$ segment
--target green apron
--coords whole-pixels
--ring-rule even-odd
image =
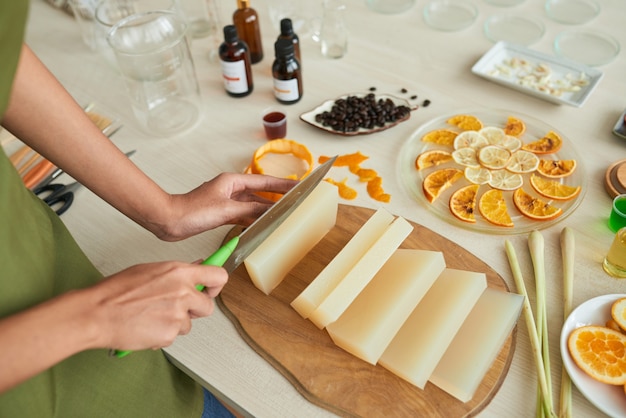
[[[122,359],[110,358],[106,349],[81,352],[0,395],[0,417],[200,417],[203,406],[203,395],[201,386],[169,363],[161,351],[148,350],[135,352]],[[0,318],[19,312],[72,289],[88,287],[103,278],[80,249],[60,219],[50,208],[23,186],[21,179],[4,152],[0,152]],[[23,36],[28,4],[27,0],[0,0],[0,116],[5,112]]]

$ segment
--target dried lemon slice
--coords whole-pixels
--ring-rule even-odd
[[[543,196],[557,200],[568,200],[573,198],[579,194],[581,190],[581,186],[570,186],[563,184],[556,180],[549,180],[533,173],[530,178],[530,183],[534,190]]]
[[[538,172],[543,175],[550,178],[560,178],[568,176],[574,172],[577,165],[576,160],[558,160],[540,159],[537,169]]]
[[[502,191],[495,189],[491,189],[483,194],[480,199],[478,205],[479,211],[484,218],[491,223],[500,226],[509,227],[513,227],[514,224],[508,212],[507,206],[503,196]]]
[[[603,326],[589,325],[577,328],[571,332],[568,338],[568,349],[575,363],[588,375],[598,381],[613,385],[626,385],[626,335]]]
[[[442,150],[429,150],[420,154],[416,159],[415,166],[419,170],[439,165],[452,160],[452,156],[450,152]]]
[[[464,174],[467,180],[475,184],[487,184],[491,179],[491,171],[482,167],[465,167]]]
[[[539,164],[539,158],[533,153],[528,151],[522,150],[518,150],[512,154],[506,167],[506,169],[512,172],[517,173],[528,173],[532,172],[536,170]]]
[[[508,191],[519,189],[523,184],[523,177],[519,174],[508,171],[503,169],[504,170],[495,170],[491,171],[491,177],[488,183],[491,187],[501,190]]]
[[[465,147],[456,150],[452,152],[452,157],[456,163],[464,166],[471,167],[479,167],[480,165],[477,159],[476,152],[474,148],[469,147]]]
[[[486,138],[489,144],[496,145],[500,145],[506,137],[504,130],[498,127],[489,126],[481,129],[479,132],[482,136]]]
[[[449,203],[449,207],[452,214],[459,219],[466,222],[475,223],[476,221],[475,216],[477,193],[480,186],[473,184],[461,188],[454,192],[451,197]]]
[[[509,160],[511,156],[511,152],[506,149],[496,145],[488,145],[483,147],[479,150],[477,154],[479,163],[483,166],[487,168],[497,170],[506,167]]]
[[[557,133],[553,131],[549,131],[544,137],[536,141],[527,144],[522,146],[522,149],[533,152],[537,154],[545,154],[552,153],[558,151],[561,147],[563,142],[561,137]]]
[[[447,123],[458,127],[466,131],[468,130],[472,130],[476,131],[480,130],[483,126],[482,122],[475,116],[471,115],[455,115],[447,120]]]
[[[480,148],[488,144],[488,140],[476,131],[465,131],[458,134],[454,140],[453,144],[455,149],[467,148],[468,147],[476,149]]]
[[[518,210],[526,217],[537,220],[551,220],[561,215],[562,209],[551,205],[541,199],[533,197],[520,188],[513,193],[513,201]]]
[[[427,133],[422,137],[422,141],[425,142],[434,143],[442,145],[453,145],[455,139],[458,133],[454,131],[446,129],[439,129],[437,130],[431,131]]]
[[[454,168],[444,168],[432,172],[424,178],[422,185],[425,195],[429,202],[434,202],[437,197],[441,195],[441,193],[450,187],[455,182],[464,176],[461,170]]]

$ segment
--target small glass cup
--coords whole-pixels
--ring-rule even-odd
[[[200,91],[186,33],[187,25],[183,18],[170,11],[153,11],[129,16],[115,24],[107,37],[108,41],[114,52],[120,70],[125,80],[134,113],[147,131],[158,136],[166,136],[179,134],[194,126],[200,117]]]
[[[320,39],[322,55],[329,58],[340,58],[344,56],[347,51],[348,37],[348,31],[345,20],[345,15],[346,5],[340,0],[324,0],[324,8],[320,31]]]
[[[269,109],[263,116],[263,124],[267,139],[270,140],[282,138],[286,138],[287,126],[287,119],[285,114],[281,112],[274,110]]]
[[[626,278],[626,226],[617,232],[610,248],[603,262],[603,268],[610,276],[617,278]]]
[[[626,194],[620,194],[613,199],[611,212],[609,218],[609,228],[614,232],[616,232],[622,228],[626,226]]]
[[[386,14],[396,14],[404,12],[410,9],[415,4],[415,0],[366,0],[365,2],[368,7],[372,10],[379,13]]]

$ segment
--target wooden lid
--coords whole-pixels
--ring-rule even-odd
[[[626,194],[626,160],[621,160],[616,162],[609,166],[605,174],[605,187],[610,196],[614,198],[615,197],[620,194]]]

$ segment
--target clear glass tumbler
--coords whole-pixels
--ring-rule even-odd
[[[340,0],[325,0],[323,5],[324,7],[320,33],[321,52],[325,57],[334,58],[341,58],[346,54],[348,41],[348,31],[345,19],[345,14],[346,6],[344,2]]]

